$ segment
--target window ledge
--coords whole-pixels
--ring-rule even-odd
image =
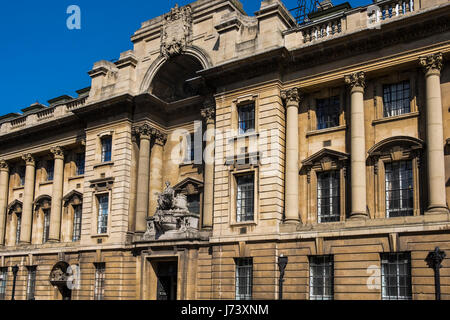
[[[73,180],[82,179],[84,178],[84,175],[81,175],[77,176],[73,176],[68,178],[69,181]]]
[[[108,238],[109,236],[109,234],[95,234],[90,236],[92,237],[90,238]]]
[[[409,113],[396,116],[389,117],[378,119],[372,121],[372,125],[394,121],[412,118],[418,117],[421,114],[417,111],[415,112],[411,112]]]
[[[53,184],[53,181],[43,181],[45,182],[40,182],[39,185],[40,186],[50,185]]]
[[[335,132],[347,130],[347,126],[346,125],[342,125],[340,126],[323,129],[308,131],[306,134],[307,137],[312,136],[318,135]]]
[[[24,189],[24,186],[16,186],[18,187],[13,187],[13,191]]]
[[[114,164],[114,162],[110,161],[109,162],[105,162],[96,164],[92,167],[95,169],[96,168],[107,166],[113,166]]]
[[[240,227],[253,225],[255,226],[257,225],[256,221],[246,221],[244,222],[234,222],[230,223],[230,227]]]
[[[253,137],[258,137],[259,135],[259,133],[257,132],[250,132],[252,133],[239,134],[233,137],[229,138],[229,142],[231,142],[242,139]]]

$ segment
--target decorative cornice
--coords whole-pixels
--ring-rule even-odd
[[[298,106],[298,105],[301,100],[301,93],[299,88],[294,88],[287,90],[283,90],[281,93],[281,98],[285,101],[286,105],[294,105]]]
[[[58,146],[51,148],[50,151],[53,154],[55,159],[64,159],[64,149],[62,147]]]
[[[167,141],[167,134],[164,133],[157,129],[153,128],[151,128],[151,135],[153,139],[155,144],[162,146],[164,146]]]
[[[33,156],[31,156],[33,155],[29,153],[22,155],[22,159],[25,161],[26,165],[32,165],[34,166],[35,164],[35,160]]]
[[[9,171],[9,166],[7,162],[3,159],[0,159],[0,171]]]
[[[421,66],[422,66],[425,73],[427,73],[431,71],[439,72],[442,70],[443,64],[443,56],[441,52],[436,53],[425,56],[419,57],[419,62]]]
[[[357,88],[357,87],[364,88],[365,86],[365,73],[361,71],[359,72],[357,72],[347,75],[344,76],[345,83],[352,89]]]

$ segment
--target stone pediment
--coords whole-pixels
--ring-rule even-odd
[[[189,177],[178,183],[173,187],[176,192],[189,195],[190,194],[194,194],[199,193],[199,192],[203,187],[203,182]]]
[[[337,151],[330,149],[325,148],[302,161],[303,166],[314,166],[314,165],[322,162],[335,161],[345,161],[349,159],[349,154]]]

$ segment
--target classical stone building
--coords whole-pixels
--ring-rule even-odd
[[[323,2],[306,24],[298,24],[280,0],[264,0],[254,16],[247,16],[238,0],[200,0],[148,21],[132,36],[133,50],[122,53],[116,62],[98,61],[90,72],[91,87],[78,91],[79,97],[63,96],[0,118],[0,299],[12,299],[13,286],[16,299],[279,299],[279,256],[287,257],[283,290],[283,299],[435,299],[434,274],[425,261],[428,253],[437,247],[450,254],[450,217],[447,203],[450,196],[450,67],[450,3],[445,0],[387,0],[356,8]],[[450,263],[445,258],[440,271],[442,299],[450,299]]]

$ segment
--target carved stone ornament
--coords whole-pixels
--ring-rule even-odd
[[[360,87],[364,88],[365,86],[365,73],[361,71],[362,72],[356,72],[349,75],[345,75],[344,79],[346,84],[352,89],[356,87]]]
[[[203,119],[207,122],[212,121],[214,121],[215,117],[215,108],[213,107],[208,107],[201,110],[201,115]]]
[[[137,128],[136,129],[137,134],[139,134],[140,138],[143,139],[150,139],[151,137],[152,132],[152,128],[147,124],[145,124]]]
[[[419,60],[420,65],[423,67],[425,73],[433,70],[441,72],[440,71],[442,70],[443,62],[443,58],[442,53],[438,52],[427,56],[420,57]]]
[[[301,93],[299,89],[297,88],[293,88],[291,89],[282,91],[281,93],[281,97],[286,103],[286,105],[296,104],[297,106],[301,99]]]
[[[64,149],[61,147],[57,146],[50,149],[50,152],[54,155],[55,159],[64,159]]]
[[[155,145],[156,144],[162,146],[164,146],[167,141],[167,134],[163,133],[159,130],[154,128],[151,128],[151,136],[153,137]]]
[[[0,170],[3,171],[7,171],[9,170],[9,166],[7,162],[5,161],[6,160],[0,159]]]
[[[161,54],[168,59],[169,58],[181,54],[191,42],[192,28],[192,8],[189,6],[185,6],[180,8],[177,4],[170,12],[164,15],[161,33]]]
[[[35,165],[35,160],[33,156],[29,153],[28,154],[24,154],[22,157],[23,160],[25,161],[26,165]]]

